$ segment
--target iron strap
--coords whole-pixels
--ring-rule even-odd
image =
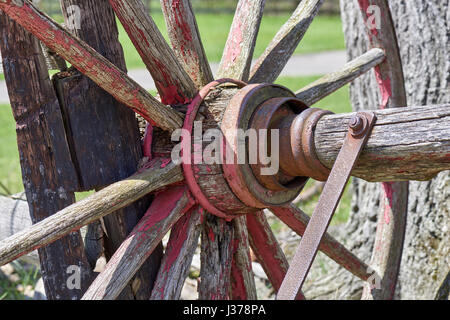
[[[356,163],[363,148],[367,142],[368,138],[376,120],[375,114],[368,112],[360,112],[350,120],[348,131],[340,151],[332,169],[314,212],[297,249],[296,253],[281,286],[277,296],[277,300],[294,300],[301,288],[317,253],[321,241],[326,231],[348,181],[352,170]]]

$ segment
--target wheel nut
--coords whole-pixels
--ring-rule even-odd
[[[352,116],[349,122],[349,127],[351,130],[352,136],[356,137],[358,136],[364,131],[365,125],[364,121],[362,117],[358,115],[353,115],[355,116]]]

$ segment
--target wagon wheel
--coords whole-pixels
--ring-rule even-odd
[[[150,208],[131,234],[116,252],[85,294],[83,299],[115,299],[169,230],[171,234],[152,294],[153,299],[178,299],[201,232],[202,267],[199,291],[200,299],[256,299],[256,293],[250,258],[250,247],[258,258],[280,299],[304,298],[300,289],[318,249],[365,282],[376,276],[383,278],[382,291],[389,292],[383,297],[390,297],[395,286],[405,226],[404,219],[399,218],[377,233],[377,239],[383,239],[383,245],[373,259],[377,274],[325,231],[327,227],[349,174],[375,181],[384,181],[429,178],[438,171],[448,169],[447,165],[437,168],[432,172],[424,170],[411,173],[401,173],[394,168],[380,167],[369,173],[364,168],[371,161],[365,160],[355,164],[375,122],[375,115],[371,113],[354,115],[348,128],[349,115],[333,115],[310,106],[374,67],[383,97],[381,108],[405,106],[406,102],[401,64],[389,8],[385,0],[359,1],[365,21],[371,23],[369,5],[377,5],[381,12],[380,29],[368,29],[372,49],[334,73],[327,75],[294,94],[286,88],[271,84],[279,75],[315,17],[323,0],[303,0],[251,69],[251,61],[265,1],[239,1],[218,73],[219,80],[215,81],[205,55],[189,0],[161,0],[172,46],[171,50],[139,0],[109,0],[155,81],[161,101],[154,98],[110,62],[42,13],[28,1],[0,1],[0,9],[97,84],[148,121],[148,128],[144,143],[145,154],[150,159],[139,172],[130,178],[112,185],[0,243],[0,264],[4,264],[31,250],[44,246],[70,232],[115,211],[152,192],[157,194]],[[229,153],[235,161],[241,145],[235,129],[280,129],[282,157],[280,161],[281,171],[270,175],[257,174],[268,168],[258,158],[256,164],[214,163],[196,163],[196,155],[203,154],[205,145],[183,138],[183,164],[171,161],[170,133],[181,127],[192,133],[195,120],[203,122],[203,131],[220,128],[225,136],[223,152],[211,152],[211,157],[226,157]],[[345,169],[334,169],[321,197],[319,206],[311,218],[290,203],[302,189],[309,177],[326,181],[334,162],[344,164]],[[290,268],[263,213],[267,208],[303,238]],[[323,152],[317,134],[335,125],[328,138],[332,143],[343,146],[344,162],[337,156],[337,152]],[[389,207],[387,216],[405,217],[405,208]],[[376,115],[386,125],[399,115],[381,112]],[[364,293],[364,298],[373,298],[376,291],[369,289]],[[391,190],[404,188],[404,183],[387,185]],[[248,145],[244,143],[244,152],[249,158]],[[333,197],[328,202],[333,208],[327,208],[327,196]],[[350,140],[359,144],[350,148]],[[414,115],[408,113],[405,122]],[[192,145],[194,152],[186,152]]]

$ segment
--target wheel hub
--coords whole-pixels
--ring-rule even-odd
[[[193,194],[211,213],[227,219],[268,207],[285,205],[295,199],[304,187],[309,177],[325,181],[330,171],[320,163],[315,154],[314,141],[314,130],[319,118],[331,112],[309,107],[300,100],[287,88],[272,84],[251,84],[240,89],[230,100],[220,121],[220,129],[223,134],[221,145],[221,164],[194,163],[184,166],[194,174],[185,176]],[[199,145],[191,141],[194,152],[199,149]],[[191,122],[194,116],[190,110]],[[206,147],[202,145],[201,151]]]

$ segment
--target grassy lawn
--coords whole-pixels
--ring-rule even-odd
[[[8,277],[4,277],[0,276],[0,300],[28,300],[31,298],[29,296],[27,297],[26,293],[29,292],[35,288],[36,283],[40,277],[40,273],[39,269],[33,266],[28,266],[24,267],[20,262],[15,261],[11,264],[14,266],[14,273]]]
[[[340,16],[328,15],[319,15],[314,20],[294,54],[300,54],[334,50],[345,49],[344,38]],[[233,14],[229,13],[216,14],[198,13],[196,16],[200,32],[207,56],[210,62],[219,62],[222,56],[223,50],[233,18]],[[256,45],[254,56],[256,59],[263,52],[281,26],[288,20],[290,14],[282,14],[278,15],[266,15],[263,17]],[[124,50],[128,70],[134,69],[146,68],[120,22],[118,20],[119,32],[119,38]],[[160,10],[155,10],[150,14],[165,37],[168,41],[166,28],[163,16]],[[63,18],[59,16],[53,16],[55,20],[61,23]],[[0,73],[0,80],[4,80],[4,75]]]
[[[297,54],[317,52],[333,50],[345,49],[344,40],[341,21],[339,16],[333,16],[323,15],[315,18],[307,33],[295,52]],[[223,50],[233,18],[233,14],[208,14],[202,13],[197,15],[197,21],[207,56],[210,62],[219,62],[221,58]],[[255,50],[255,58],[259,56],[265,49],[281,26],[287,21],[290,15],[285,14],[281,15],[264,15],[261,25]],[[145,68],[138,54],[123,28],[119,22],[119,38],[124,50],[128,69]],[[158,10],[150,14],[167,40],[167,33],[163,15]]]
[[[21,179],[21,172],[19,162],[19,156],[16,141],[15,123],[13,118],[11,109],[9,105],[0,105],[0,134],[2,143],[0,143],[0,194],[10,193],[14,194],[23,190],[23,187]],[[5,187],[8,190],[4,190]]]

